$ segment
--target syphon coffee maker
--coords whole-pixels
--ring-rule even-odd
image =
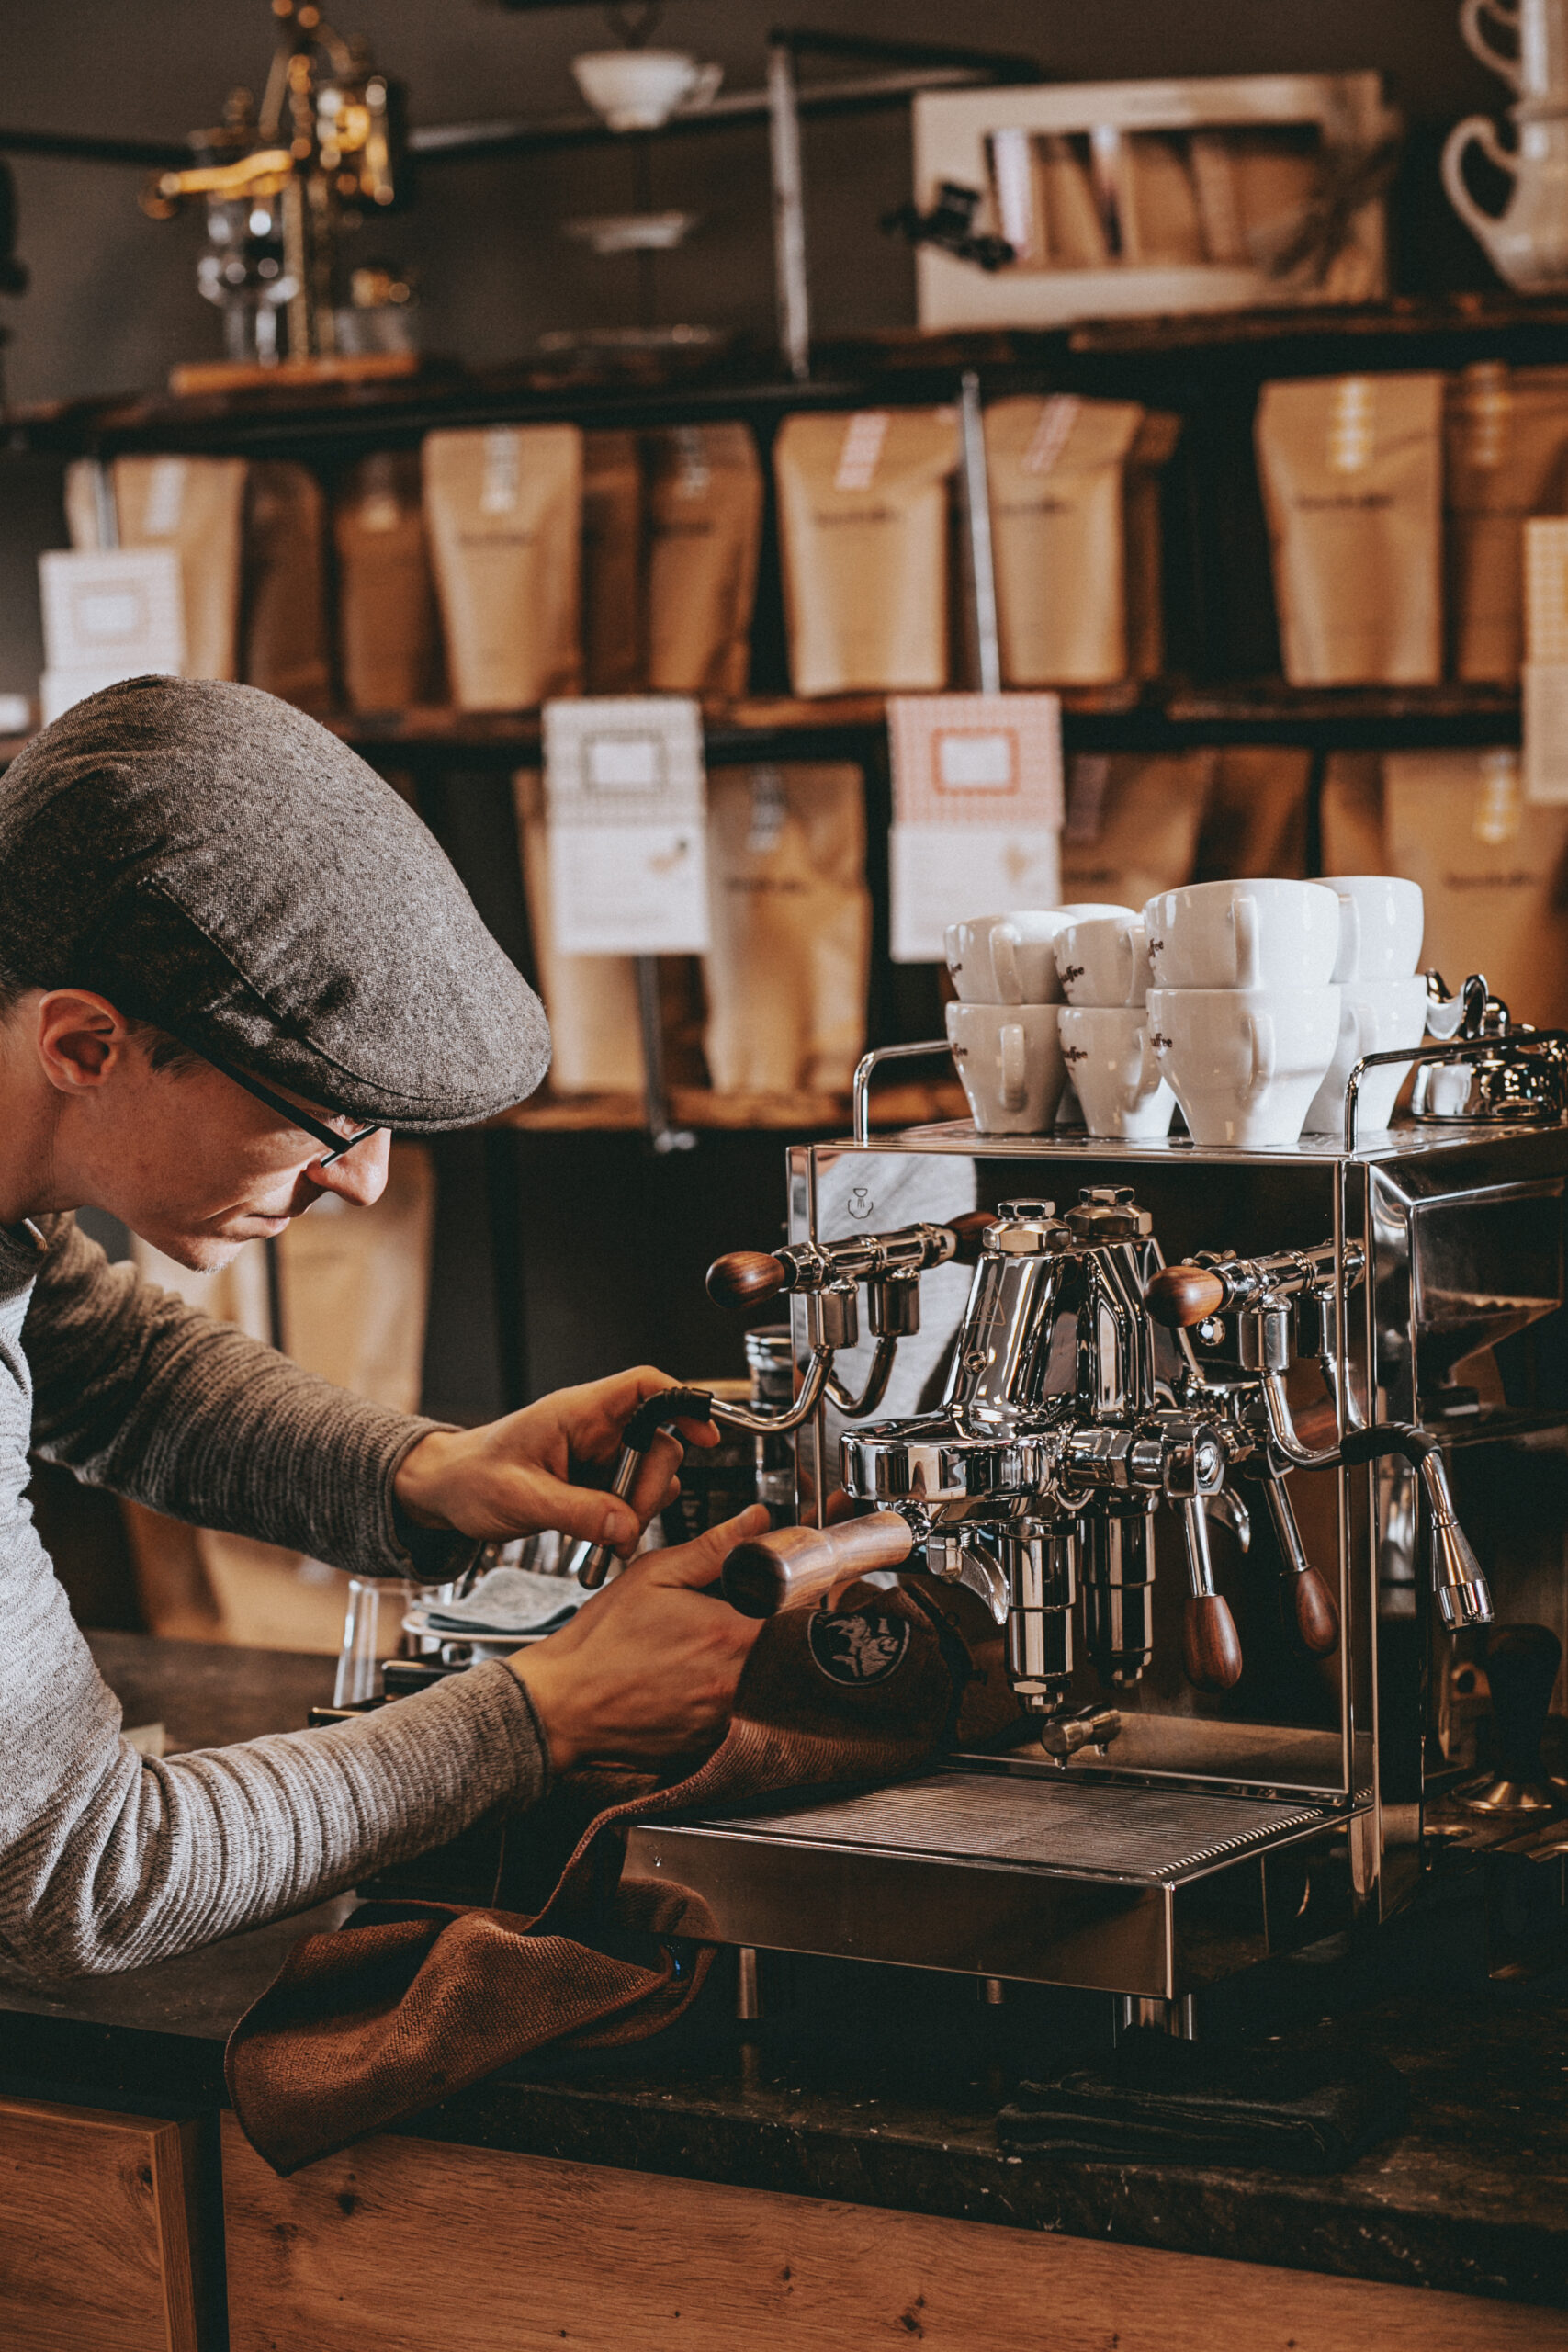
[[[1478,1849],[1561,1856],[1566,1834],[1551,1798],[1521,1809],[1496,1775],[1476,1794],[1458,1666],[1512,1606],[1507,1562],[1479,1562],[1455,1510],[1455,1471],[1471,1450],[1525,1449],[1568,1427],[1568,1354],[1558,1372],[1568,1152],[1568,1038],[1513,1029],[1481,985],[1457,1037],[1417,1052],[1416,1120],[1361,1140],[1352,1077],[1343,1135],[1259,1152],[1073,1136],[981,1136],[965,1123],[872,1137],[866,1101],[877,1054],[858,1073],[852,1139],[790,1149],[786,1245],[719,1260],[709,1290],[736,1307],[788,1300],[795,1344],[797,1523],[731,1555],[725,1588],[747,1610],[831,1606],[867,1570],[968,1586],[1001,1626],[1021,1718],[1010,1740],[877,1792],[795,1802],[757,1815],[644,1824],[630,1833],[626,1874],[691,1888],[729,1942],[1117,1994],[1126,2018],[1187,2030],[1205,1988],[1344,1927],[1386,1920]],[[924,1391],[878,1417],[927,1312],[940,1292],[944,1345]],[[1534,1728],[1512,1726],[1512,1752],[1534,1753],[1555,1667],[1533,1657]],[[884,1225],[880,1202],[921,1201],[919,1219]],[[874,1340],[868,1363],[858,1344],[863,1294]]]

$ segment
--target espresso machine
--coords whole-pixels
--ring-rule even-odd
[[[1506,1559],[1478,1560],[1455,1506],[1470,1456],[1522,1475],[1568,1430],[1563,1269],[1568,1089],[1562,1036],[1512,1029],[1481,986],[1458,1035],[1416,1053],[1416,1118],[1363,1137],[1351,1078],[1343,1132],[1260,1152],[1160,1141],[982,1135],[963,1123],[872,1136],[867,1107],[877,1054],[861,1065],[851,1138],[789,1149],[786,1243],[719,1260],[709,1291],[737,1308],[788,1301],[794,1343],[796,1525],[731,1557],[725,1588],[741,1608],[831,1607],[863,1571],[965,1585],[1002,1629],[1019,1718],[1010,1736],[878,1792],[795,1799],[744,1815],[646,1822],[629,1834],[626,1876],[693,1890],[733,1944],[929,1969],[1118,1995],[1125,2020],[1189,2030],[1206,1989],[1338,1930],[1384,1922],[1488,1849],[1561,1858],[1568,1838],[1553,1792],[1520,1804],[1515,1781],[1477,1794],[1465,1713],[1492,1620],[1519,1614]],[[1551,1654],[1528,1750],[1538,1747],[1558,1652]],[[906,1351],[924,1368],[886,1414]],[[893,1225],[878,1204],[915,1200],[923,1213]]]

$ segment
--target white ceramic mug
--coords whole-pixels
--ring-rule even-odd
[[[1146,1007],[1067,1005],[1060,1008],[1058,1017],[1063,1058],[1080,1103],[1088,1134],[1098,1136],[1156,1137],[1168,1134],[1176,1102],[1150,1041]]]
[[[571,60],[571,69],[585,99],[614,130],[658,130],[678,107],[700,107],[711,102],[723,78],[722,64],[702,64],[686,51],[622,49],[582,53]]]
[[[1421,886],[1400,876],[1362,876],[1325,877],[1325,886],[1337,893],[1340,906],[1340,945],[1331,978],[1340,985],[1358,978],[1376,983],[1407,980],[1418,968],[1424,927],[1424,902]]]
[[[1311,989],[1151,989],[1147,1006],[1150,1038],[1196,1143],[1202,1146],[1260,1148],[1294,1144],[1302,1131],[1308,1108],[1335,1055],[1339,1031],[1340,990],[1326,983]]]
[[[1340,920],[1337,895],[1322,884],[1286,879],[1251,878],[1185,886],[1156,895],[1143,909],[1154,988],[1177,990],[1314,989],[1328,985],[1339,949]]]
[[[1343,1130],[1346,1088],[1352,1069],[1363,1056],[1419,1046],[1426,1033],[1427,989],[1425,978],[1419,976],[1384,981],[1353,980],[1342,988],[1339,1034],[1334,1058],[1308,1110],[1304,1123],[1305,1131],[1339,1136]],[[1400,1088],[1411,1065],[1403,1062],[1367,1072],[1358,1091],[1358,1132],[1387,1128]]]
[[[1150,978],[1146,933],[1137,918],[1100,916],[1074,921],[1058,933],[1055,944],[1055,964],[1066,1003],[1083,1007],[1140,1007],[1145,1003]]]
[[[1054,1005],[980,1004],[956,1001],[946,1007],[947,1035],[975,1125],[981,1133],[1037,1135],[1049,1129],[1065,1086],[1066,1069],[1057,1032],[1057,1008]]]
[[[948,925],[943,935],[946,957],[959,998],[964,1001],[994,1004],[1059,1002],[1061,994],[1053,946],[1058,933],[1076,919],[1091,915],[1132,915],[1132,910],[1088,904],[1048,910],[1024,910],[975,917]]]

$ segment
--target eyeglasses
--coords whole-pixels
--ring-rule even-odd
[[[190,1048],[236,1084],[327,1148],[319,1159],[311,1164],[323,1168],[333,1164],[357,1145],[383,1130],[383,1123],[368,1124],[344,1137],[319,1119],[207,1046]]]

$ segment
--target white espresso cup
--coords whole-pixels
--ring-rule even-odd
[[[1339,899],[1323,884],[1286,879],[1251,878],[1186,886],[1156,894],[1143,910],[1154,987],[1168,990],[1314,989],[1328,985],[1338,953],[1340,938]]]
[[[975,917],[948,925],[944,933],[945,956],[960,1000],[986,1004],[1055,1003],[1061,999],[1053,944],[1059,932],[1078,917],[1122,914],[1132,920],[1132,910],[1088,904],[1048,910],[1025,910]]]
[[[976,1128],[983,1133],[1037,1135],[1049,1129],[1066,1081],[1055,1005],[954,1002],[946,1005],[947,1034]]]
[[[589,51],[571,59],[571,69],[585,99],[615,130],[658,130],[679,107],[700,107],[711,102],[723,78],[723,65],[701,62],[684,51],[652,49]]]
[[[1310,989],[1150,989],[1147,1010],[1151,1041],[1196,1144],[1212,1147],[1260,1148],[1292,1145],[1299,1138],[1310,1103],[1335,1056],[1339,1032],[1340,991],[1327,983]]]
[[[1427,986],[1423,976],[1382,981],[1353,980],[1342,986],[1339,1035],[1333,1060],[1306,1114],[1304,1131],[1340,1136],[1343,1130],[1346,1089],[1351,1071],[1363,1056],[1416,1046],[1424,1040],[1427,1012]],[[1367,1071],[1358,1091],[1358,1131],[1387,1128],[1398,1092],[1411,1064],[1403,1062]]]
[[[1074,921],[1058,933],[1055,944],[1055,964],[1066,1002],[1073,1006],[1122,1008],[1143,1006],[1150,980],[1146,933],[1137,918],[1100,916]]]
[[[1340,905],[1340,944],[1331,978],[1340,985],[1354,979],[1390,983],[1406,979],[1417,970],[1424,930],[1424,900],[1420,885],[1398,876],[1362,876],[1325,877],[1325,886],[1337,893]]]
[[[1146,1007],[1067,1005],[1059,1009],[1059,1035],[1069,1079],[1077,1092],[1088,1133],[1095,1136],[1142,1138],[1164,1136],[1168,1131],[1176,1102],[1150,1041]]]

